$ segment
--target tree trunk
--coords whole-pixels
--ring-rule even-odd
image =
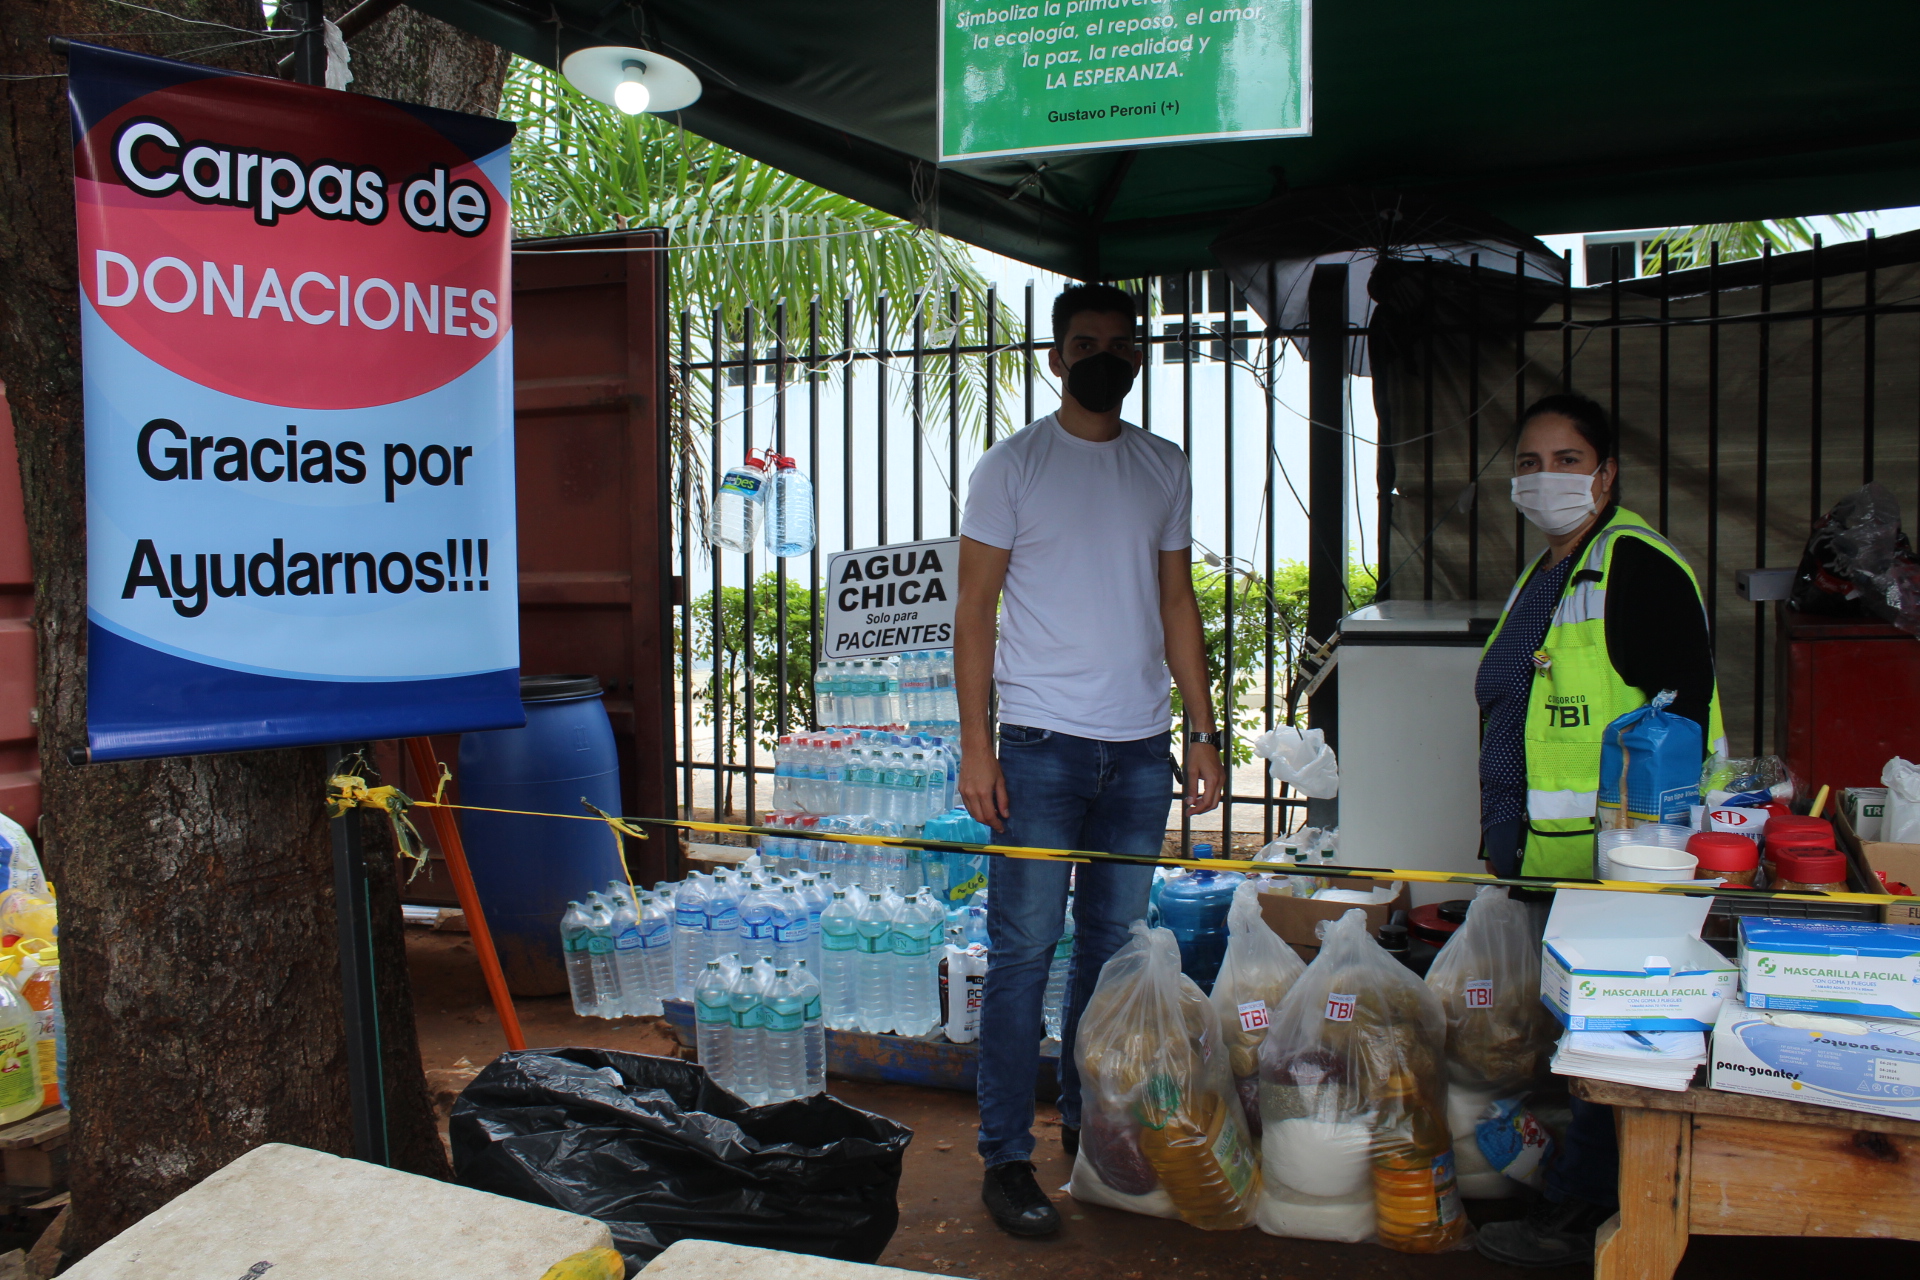
[[[354,37],[350,43],[351,91],[380,97],[477,115],[496,116],[511,55],[504,49],[432,17],[402,6]]]
[[[105,44],[267,75],[288,45],[182,21],[184,17],[256,30],[263,24],[258,0],[167,0],[168,17],[103,0],[0,2],[0,74],[47,78],[0,80],[0,365],[15,425],[36,580],[45,854],[61,894],[63,982],[70,1050],[72,1212],[65,1252],[78,1257],[252,1147],[276,1140],[349,1155],[352,1147],[329,836],[321,805],[325,776],[321,750],[309,749],[71,767],[64,752],[85,742],[85,488],[72,161],[63,61],[47,51],[47,36],[73,32]],[[362,815],[374,883],[375,949],[391,1146],[396,1167],[443,1177],[447,1171],[420,1069],[389,835],[377,814]],[[365,58],[361,88],[443,106],[495,110],[505,55],[408,15],[384,22],[412,33],[387,56]],[[445,94],[432,92],[440,74],[456,77]]]

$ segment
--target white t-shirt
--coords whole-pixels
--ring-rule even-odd
[[[1105,741],[1133,741],[1169,730],[1169,680],[1160,610],[1158,553],[1190,548],[1191,481],[1188,460],[1177,445],[1126,423],[1117,439],[1096,443],[1074,437],[1050,414],[989,449],[973,472],[960,533],[976,541],[1011,551],[1004,587],[995,666],[1000,720]]]

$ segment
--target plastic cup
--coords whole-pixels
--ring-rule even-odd
[[[1610,851],[1610,879],[1647,882],[1676,882],[1694,879],[1698,860],[1690,853],[1657,845],[1627,844],[1617,846]]]

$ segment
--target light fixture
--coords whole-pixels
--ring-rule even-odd
[[[654,52],[623,46],[595,46],[575,51],[564,59],[561,69],[567,80],[584,95],[631,115],[677,111],[696,102],[702,93],[699,78],[684,65]]]

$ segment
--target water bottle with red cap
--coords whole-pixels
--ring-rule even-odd
[[[782,558],[808,554],[815,545],[814,495],[810,481],[797,467],[796,460],[789,456],[769,453],[768,461],[775,469],[768,492],[765,543],[769,555]]]

